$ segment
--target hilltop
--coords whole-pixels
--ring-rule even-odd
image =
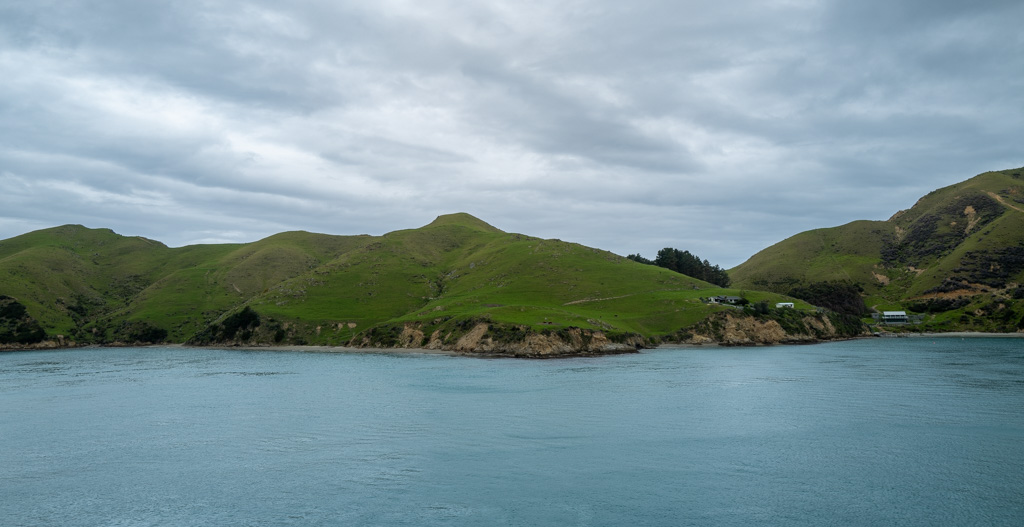
[[[856,221],[843,226],[805,231],[759,252],[729,272],[735,286],[787,293],[809,284],[842,281],[861,288],[866,305],[877,310],[904,310],[922,315],[922,323],[914,329],[937,331],[1019,331],[1024,329],[1024,291],[1021,287],[1024,277],[1024,168],[985,173],[927,194],[908,210],[899,211],[886,221]]]
[[[666,269],[637,263],[609,252],[572,243],[505,232],[467,214],[442,215],[426,226],[375,236],[342,236],[289,231],[247,244],[202,245],[170,248],[159,242],[76,225],[56,227],[0,241],[0,293],[25,309],[11,307],[10,334],[32,335],[36,324],[58,345],[172,342],[205,345],[276,345],[295,344],[382,347],[419,347],[523,356],[541,356],[630,351],[664,341],[754,343],[831,338],[859,334],[859,325],[817,313],[810,305],[776,293],[722,288]],[[756,312],[702,301],[712,296],[738,296],[763,308]],[[782,301],[794,302],[797,308],[781,314],[763,307]]]

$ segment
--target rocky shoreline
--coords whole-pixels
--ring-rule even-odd
[[[957,332],[941,333],[892,333],[882,334],[866,332],[855,336],[842,336],[824,325],[819,329],[824,332],[818,336],[786,333],[777,323],[752,320],[748,318],[726,316],[720,325],[710,332],[689,333],[689,337],[684,339],[654,341],[641,337],[632,337],[623,342],[613,342],[601,332],[574,328],[566,333],[568,339],[552,334],[529,333],[520,341],[499,342],[487,337],[487,329],[484,324],[479,325],[452,344],[445,344],[439,339],[409,339],[398,345],[382,346],[367,342],[344,346],[255,344],[231,342],[199,346],[179,343],[138,343],[82,344],[65,340],[49,340],[29,345],[0,344],[0,352],[66,350],[91,347],[193,347],[199,349],[214,349],[219,348],[258,351],[290,351],[320,353],[351,353],[426,354],[488,358],[518,358],[537,359],[586,357],[638,353],[645,349],[727,347],[764,347],[793,344],[811,344],[865,338],[1024,338],[1024,332],[1010,333]]]

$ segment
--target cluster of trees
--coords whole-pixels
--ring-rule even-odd
[[[939,313],[954,310],[971,304],[971,298],[960,296],[956,298],[935,298],[924,300],[915,301],[906,306],[911,311],[919,313]]]
[[[254,331],[261,325],[261,318],[259,314],[247,305],[242,310],[224,318],[222,322],[212,324],[194,337],[190,343],[197,344],[209,344],[221,342],[228,342],[236,340],[247,341],[252,337]],[[282,331],[280,339],[284,336]]]
[[[656,258],[652,261],[645,258],[638,254],[627,255],[628,259],[645,264],[658,266],[723,287],[728,287],[731,281],[726,271],[718,266],[711,264],[708,260],[699,258],[688,251],[671,248],[665,248],[657,252]]]
[[[963,196],[948,203],[938,213],[924,214],[908,226],[906,233],[897,241],[891,236],[885,240],[881,253],[883,262],[890,267],[897,267],[905,265],[922,266],[929,260],[949,254],[972,233],[960,227],[951,227],[951,221],[963,217],[963,211],[969,207],[977,213],[975,229],[979,229],[998,218],[1005,211],[1004,207],[995,200],[984,195]]]
[[[955,277],[964,279],[970,283],[978,283],[996,288],[1006,287],[1024,268],[1024,244],[1004,247],[987,251],[968,251],[961,260],[960,266],[954,269]]]
[[[826,308],[841,314],[860,316],[869,312],[861,295],[863,288],[858,284],[847,281],[827,281],[825,282],[815,282],[793,288],[787,294],[792,297],[804,300],[814,305]]]
[[[168,335],[168,331],[145,321],[125,321],[114,332],[114,340],[127,343],[160,343],[165,341]]]
[[[0,344],[32,344],[40,342],[46,338],[46,333],[34,319],[28,315],[26,308],[19,302],[13,298],[5,295],[0,295]]]

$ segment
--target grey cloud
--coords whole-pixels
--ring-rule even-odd
[[[505,230],[568,239],[628,254],[676,245],[729,267],[770,244],[803,230],[861,219],[883,219],[927,192],[982,171],[1024,165],[1018,145],[1024,101],[1024,44],[1015,25],[1024,15],[1020,2],[745,2],[675,1],[479,2],[358,3],[354,2],[150,2],[57,0],[0,5],[0,139],[0,238],[52,223],[90,223],[177,244],[208,240],[247,241],[287,229],[374,234],[427,223],[439,214],[466,210]]]
[[[683,147],[661,138],[645,136],[626,122],[624,115],[593,115],[593,110],[568,97],[556,94],[548,87],[538,86],[527,80],[511,80],[507,77],[496,83],[508,91],[481,103],[476,107],[495,121],[490,128],[507,127],[501,131],[503,137],[510,137],[535,150],[552,154],[577,156],[599,164],[639,168],[656,171],[673,172],[692,170],[697,164]]]

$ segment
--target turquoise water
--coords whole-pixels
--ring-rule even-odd
[[[634,355],[545,361],[491,360],[435,355],[352,354],[159,348],[0,353],[0,523],[7,525],[1015,525],[1024,524],[1024,339],[874,339],[809,346],[660,350]]]

